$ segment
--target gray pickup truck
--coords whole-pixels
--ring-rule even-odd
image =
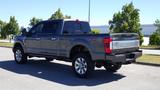
[[[13,49],[15,60],[18,64],[23,64],[27,62],[27,58],[36,57],[44,57],[47,61],[51,61],[55,59],[70,62],[72,62],[72,67],[75,74],[79,77],[84,78],[91,74],[95,67],[99,68],[103,66],[105,67],[106,71],[110,71],[114,72],[121,68],[122,64],[129,64],[133,62],[135,62],[136,58],[140,57],[142,55],[142,51],[139,50],[139,37],[137,34],[133,33],[126,33],[104,34],[93,34],[91,33],[91,29],[88,22],[75,20],[50,20],[46,21],[43,21],[39,23],[34,26],[27,32],[26,29],[22,30],[22,34],[19,36],[15,37],[15,41]]]

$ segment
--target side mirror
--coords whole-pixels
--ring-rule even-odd
[[[27,35],[27,31],[26,28],[23,28],[21,32],[22,32],[22,35],[26,36]]]

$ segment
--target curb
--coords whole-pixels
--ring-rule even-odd
[[[0,47],[5,48],[11,48],[13,47],[1,46]]]
[[[152,66],[160,67],[160,64],[147,63],[143,62],[135,62],[135,64],[145,65]]]
[[[160,50],[160,48],[141,48],[139,49],[151,50]]]

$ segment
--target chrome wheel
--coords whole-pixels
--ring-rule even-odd
[[[75,66],[74,66],[77,73],[82,75],[86,73],[87,71],[87,63],[85,59],[81,57],[80,57],[76,59],[75,62]]]
[[[91,74],[94,69],[94,63],[91,58],[89,54],[85,53],[78,53],[78,54],[74,56],[72,63],[72,66],[73,70],[77,77],[78,76],[80,78],[87,78],[90,74],[91,76]]]
[[[16,47],[14,47],[14,56],[16,63],[21,64],[25,64],[27,61],[27,56],[24,52],[22,48],[23,47],[18,46]]]
[[[16,59],[19,63],[22,59],[22,52],[20,50],[16,50],[16,51],[15,55],[16,53],[15,57],[16,55]]]

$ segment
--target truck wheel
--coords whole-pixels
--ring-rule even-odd
[[[73,70],[76,75],[81,78],[85,78],[91,74],[91,73],[94,69],[94,63],[91,59],[91,58],[88,54],[84,54],[80,53],[78,54],[73,58],[72,65]]]
[[[106,70],[111,72],[115,72],[121,68],[122,64],[118,63],[119,64],[105,64],[104,66]]]
[[[48,61],[53,61],[55,59],[51,58],[45,58],[47,62]]]
[[[16,47],[14,51],[14,56],[16,63],[21,64],[23,64],[27,62],[27,55],[26,55],[21,47]]]

